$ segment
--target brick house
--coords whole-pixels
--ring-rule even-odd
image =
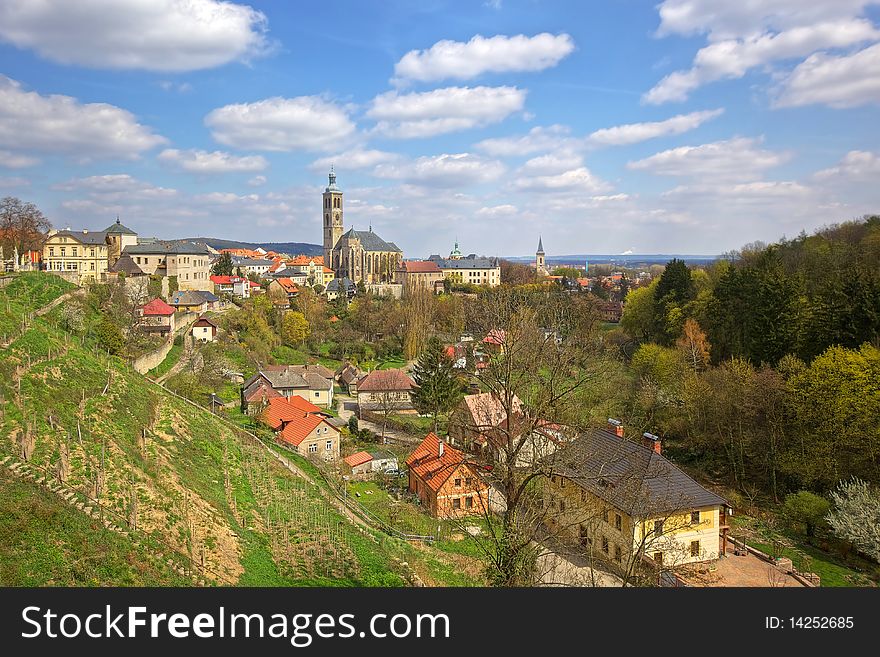
[[[486,513],[490,504],[490,489],[481,476],[477,466],[467,462],[463,453],[447,444],[432,432],[428,434],[422,442],[405,461],[408,467],[408,490],[416,495],[432,516],[439,518],[452,518],[470,515],[480,515]]]

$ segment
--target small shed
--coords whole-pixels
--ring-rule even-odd
[[[360,479],[365,478],[373,472],[372,463],[373,456],[364,450],[343,458],[345,471],[355,479]]]

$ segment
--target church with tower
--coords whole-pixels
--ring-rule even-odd
[[[366,283],[389,283],[394,281],[396,272],[402,262],[403,251],[392,242],[387,242],[373,232],[371,225],[367,231],[358,231],[352,228],[345,232],[344,225],[343,202],[343,191],[337,186],[335,170],[331,167],[329,175],[329,183],[323,194],[323,250],[325,266],[333,270],[338,279],[346,277],[355,282],[362,281]]]
[[[545,254],[542,243],[542,239],[539,235],[539,241],[536,253],[534,266],[537,274],[546,276],[550,274],[550,272],[546,266],[545,258]]]

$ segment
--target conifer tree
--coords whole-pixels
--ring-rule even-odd
[[[435,336],[430,338],[426,347],[413,369],[413,378],[418,387],[413,395],[413,402],[419,412],[432,415],[433,421],[433,431],[437,431],[438,415],[451,411],[462,396],[462,386],[456,376],[453,366],[453,361],[445,356],[442,342]]]

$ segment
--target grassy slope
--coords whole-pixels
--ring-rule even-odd
[[[296,478],[210,414],[177,399],[145,381],[120,360],[96,353],[51,324],[52,316],[35,321],[0,360],[0,455],[20,453],[19,440],[27,428],[37,437],[31,463],[53,470],[66,446],[70,453],[68,487],[92,495],[102,459],[105,463],[102,503],[126,518],[136,497],[140,530],[165,546],[178,562],[205,560],[209,577],[219,582],[249,585],[400,585],[403,581],[392,566],[392,557],[423,563],[438,583],[463,584],[454,567],[437,554],[419,555],[410,545],[357,530],[330,507],[315,486]],[[56,558],[41,560],[28,581],[51,583],[65,580],[64,565],[85,558],[87,541],[68,541],[68,551],[49,545],[48,549]],[[28,295],[31,287],[44,284],[44,274],[14,282],[15,299]],[[15,367],[28,365],[28,354],[33,364],[17,383]],[[138,548],[128,543],[133,562],[138,562]],[[3,573],[4,583],[18,581],[14,576]],[[121,575],[119,583],[138,582]],[[142,428],[147,427],[146,442],[141,439]],[[292,491],[300,503],[291,504]],[[76,575],[73,583],[87,583]],[[109,379],[108,393],[101,394]]]

